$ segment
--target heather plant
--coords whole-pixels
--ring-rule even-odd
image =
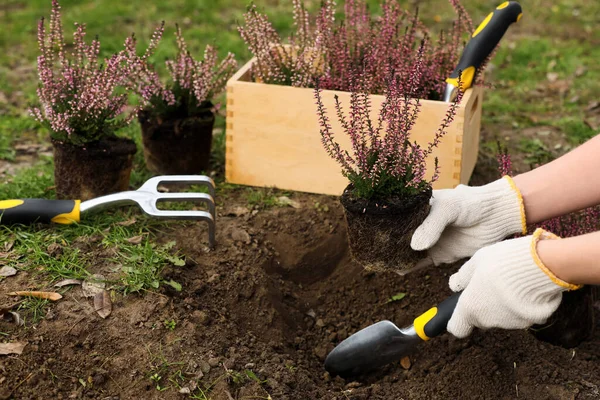
[[[252,80],[266,83],[304,87],[313,87],[317,78],[322,89],[350,91],[353,85],[351,80],[359,71],[365,74],[365,90],[373,94],[384,94],[387,85],[386,78],[392,69],[408,80],[412,65],[417,57],[422,57],[422,78],[412,93],[419,98],[440,99],[445,87],[445,79],[457,64],[464,34],[473,30],[472,22],[458,0],[449,0],[458,15],[448,32],[441,32],[435,41],[425,25],[418,19],[418,11],[412,13],[402,9],[396,0],[382,0],[380,17],[369,11],[366,0],[347,0],[344,5],[343,20],[337,21],[335,16],[336,6],[335,0],[324,0],[315,15],[310,15],[303,1],[293,0],[293,12],[295,32],[289,37],[286,45],[266,16],[260,12],[253,3],[244,15],[244,24],[238,28],[241,36],[256,59],[251,71]],[[420,42],[425,37],[430,45],[419,56]]]
[[[555,234],[561,237],[570,237],[577,236],[597,231],[600,227],[600,206],[594,206],[576,212],[556,217],[528,227],[529,234],[533,233],[538,228],[542,228]],[[513,167],[510,155],[505,148],[499,146],[500,150],[497,156],[498,166],[501,176],[513,176]]]
[[[420,98],[414,94],[419,90],[421,80],[425,78],[425,56],[427,49],[427,41],[422,41],[417,56],[408,69],[408,78],[398,73],[390,73],[387,78],[387,83],[384,93],[385,97],[376,122],[370,119],[371,101],[368,91],[369,79],[364,72],[351,77],[352,86],[348,116],[344,111],[338,95],[334,95],[336,115],[344,132],[350,139],[352,151],[342,149],[336,140],[322,98],[322,89],[318,83],[315,92],[323,145],[330,156],[341,165],[343,175],[348,178],[353,187],[354,196],[366,199],[384,199],[392,196],[403,197],[418,194],[429,188],[439,178],[439,168],[437,156],[434,160],[434,169],[431,179],[426,179],[427,160],[439,143],[456,115],[458,105],[462,98],[462,90],[449,106],[446,114],[432,140],[426,147],[422,147],[415,141],[411,141],[410,135],[420,111]]]
[[[190,53],[179,26],[176,26],[176,37],[178,52],[175,60],[166,60],[166,66],[171,80],[164,84],[148,60],[148,51],[140,57],[136,53],[136,39],[133,35],[127,39],[125,46],[125,59],[132,79],[129,83],[130,89],[139,94],[146,109],[151,112],[154,116],[164,118],[184,118],[198,115],[205,112],[213,107],[212,100],[224,91],[227,81],[233,74],[238,66],[233,54],[229,53],[224,59],[219,62],[217,51],[213,46],[207,45],[201,60],[195,60]],[[156,29],[152,37],[149,49],[155,48],[163,36],[164,24]]]
[[[38,42],[40,53],[37,59],[38,72],[40,82],[37,92],[40,106],[30,108],[31,115],[49,129],[51,138],[58,141],[80,145],[114,136],[116,131],[129,124],[135,116],[135,112],[126,113],[127,95],[122,89],[122,85],[128,78],[128,72],[123,66],[123,53],[117,53],[106,59],[102,64],[99,60],[100,42],[97,37],[89,43],[85,42],[86,30],[85,24],[75,24],[76,28],[73,37],[72,51],[68,52],[64,40],[59,1],[53,0],[48,32],[43,17],[38,24]]]

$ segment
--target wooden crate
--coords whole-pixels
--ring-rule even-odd
[[[340,195],[349,182],[342,174],[340,166],[328,156],[322,144],[313,89],[291,87],[251,82],[249,70],[256,60],[252,59],[229,80],[227,88],[226,171],[226,180],[230,183],[262,187],[273,187],[289,190],[332,195]],[[451,188],[468,182],[477,160],[481,119],[482,89],[477,87],[466,91],[457,114],[446,134],[428,162],[431,176],[434,156],[438,156],[441,172],[433,188]],[[448,109],[448,104],[438,101],[422,100],[419,116],[410,138],[423,146],[431,141]],[[344,108],[348,111],[351,95],[347,92],[323,91],[323,99],[336,139],[343,148],[351,149],[349,140],[340,127],[334,110],[334,95],[338,94]],[[372,98],[372,116],[375,121],[384,97],[375,94]]]

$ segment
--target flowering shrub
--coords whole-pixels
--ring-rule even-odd
[[[179,26],[177,26],[176,33],[178,52],[176,59],[166,61],[166,65],[171,77],[169,84],[163,84],[157,73],[148,62],[148,51],[142,56],[136,55],[136,40],[134,35],[126,40],[125,49],[126,64],[131,78],[129,88],[140,95],[147,110],[157,116],[165,118],[182,118],[198,115],[205,112],[212,107],[211,100],[223,91],[228,80],[238,68],[234,56],[231,52],[219,63],[216,49],[209,45],[206,46],[202,60],[195,60],[189,52]],[[164,24],[154,31],[149,49],[155,48],[162,37],[164,30]]]
[[[338,23],[335,18],[336,4],[334,0],[323,0],[321,7],[315,16],[310,16],[302,0],[293,0],[293,12],[295,32],[288,40],[289,44],[285,45],[266,15],[260,13],[253,3],[244,16],[244,25],[238,28],[241,36],[257,60],[251,71],[252,79],[267,83],[305,87],[312,87],[317,77],[321,88],[348,91],[352,89],[351,77],[359,71],[365,71],[365,90],[374,94],[382,94],[386,89],[386,78],[391,70],[396,70],[403,76],[407,76],[420,48],[419,44],[423,37],[428,39],[429,45],[421,55],[423,59],[421,69],[422,79],[412,93],[417,97],[431,99],[440,99],[445,87],[445,79],[453,70],[459,59],[463,34],[473,32],[472,21],[458,0],[449,0],[457,13],[457,18],[449,32],[440,34],[436,42],[432,42],[427,28],[419,21],[417,11],[413,14],[402,9],[396,0],[383,0],[381,7],[381,16],[377,17],[369,12],[366,0],[346,0],[344,8],[344,19]]]
[[[349,137],[352,147],[352,153],[342,149],[335,139],[321,96],[322,90],[318,84],[315,93],[321,130],[322,142],[328,154],[342,166],[342,172],[349,180],[354,188],[354,194],[358,197],[368,199],[382,199],[391,196],[403,197],[419,193],[428,188],[439,176],[439,165],[435,157],[435,169],[431,180],[426,180],[426,161],[440,141],[456,114],[458,105],[462,98],[462,90],[450,105],[445,117],[431,142],[424,148],[410,140],[410,134],[419,114],[420,100],[414,93],[419,90],[421,80],[425,78],[425,57],[427,42],[423,41],[418,51],[417,56],[408,70],[408,78],[397,73],[388,75],[384,101],[376,125],[370,118],[371,103],[368,91],[368,78],[362,73],[351,78],[352,84],[349,117],[345,116],[339,97],[335,94],[335,104],[336,114],[342,128]]]
[[[600,227],[600,206],[593,206],[580,211],[556,217],[528,227],[529,234],[533,233],[538,228],[542,228],[555,234],[561,237],[570,237],[577,236],[597,231]],[[500,150],[497,156],[498,163],[501,176],[513,176],[513,171],[512,160],[506,149],[500,146]]]
[[[123,67],[123,53],[116,54],[105,60],[103,64],[99,63],[100,42],[97,37],[89,44],[85,42],[86,28],[84,24],[75,24],[76,29],[73,35],[73,49],[70,53],[65,50],[59,4],[57,0],[53,0],[48,33],[46,30],[43,17],[38,26],[38,41],[40,53],[37,60],[40,83],[37,93],[41,105],[30,109],[31,115],[49,129],[53,139],[80,145],[114,135],[117,130],[127,125],[135,116],[134,112],[124,116],[127,103],[127,95],[119,88],[128,77],[127,72]]]

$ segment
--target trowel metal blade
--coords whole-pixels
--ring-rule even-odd
[[[412,327],[401,329],[389,321],[385,320],[369,326],[350,336],[335,347],[325,360],[325,369],[332,375],[338,375],[344,377],[358,375],[383,366],[394,361],[398,361],[403,357],[411,353],[415,346],[422,341]]]

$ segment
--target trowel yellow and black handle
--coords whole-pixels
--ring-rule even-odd
[[[17,200],[8,200],[0,201],[0,224],[28,224],[37,222],[42,223],[48,223],[69,224],[80,221],[80,200],[59,200],[37,199],[19,199]]]
[[[413,326],[416,333],[422,340],[427,341],[446,332],[447,325],[456,307],[460,294],[461,293],[455,293],[436,306],[430,309],[416,318],[413,323]]]
[[[491,53],[500,41],[510,25],[520,20],[522,13],[521,5],[515,1],[506,1],[498,6],[494,11],[490,13],[474,32],[470,40],[465,48],[458,64],[455,69],[446,81],[448,83],[444,97],[444,102],[450,102],[458,85],[458,79],[460,74],[461,89],[465,90],[471,87],[478,71],[482,64]]]

